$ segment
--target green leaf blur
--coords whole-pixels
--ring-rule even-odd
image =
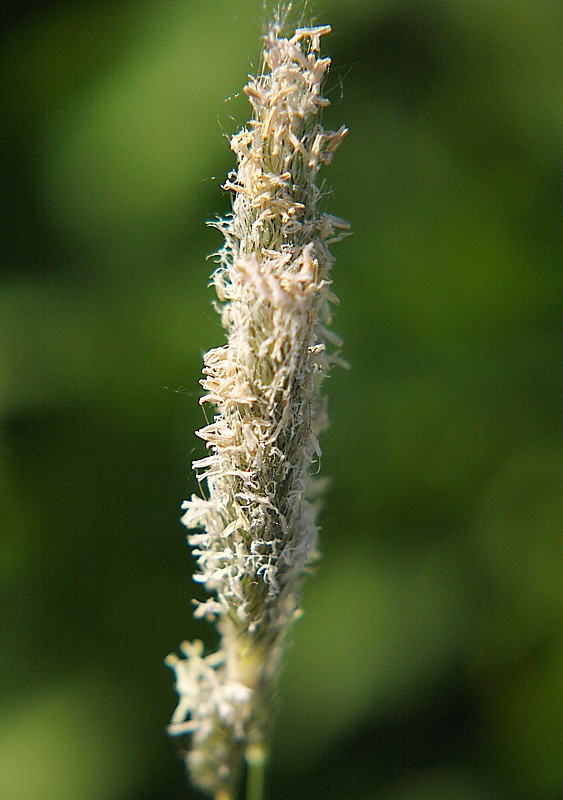
[[[326,177],[327,209],[351,221],[354,235],[334,247],[338,330],[351,371],[335,370],[329,385],[332,427],[323,437],[322,473],[332,478],[323,520],[322,562],[305,589],[304,608],[283,677],[268,791],[268,800],[556,800],[563,795],[563,548],[561,382],[561,144],[563,140],[562,15],[558,0],[437,0],[407,3],[396,0],[317,1],[314,14],[334,28],[325,45],[332,59],[325,126],[351,128]],[[53,1],[12,4],[0,40],[2,176],[0,180],[0,497],[4,521],[0,544],[1,640],[0,680],[0,800],[177,800],[194,796],[164,729],[174,705],[173,677],[161,662],[180,640],[209,635],[191,616],[192,564],[177,518],[179,503],[196,489],[188,465],[204,448],[193,432],[204,423],[198,402],[201,353],[223,341],[207,284],[219,238],[204,222],[227,210],[221,183],[234,162],[226,139],[247,119],[246,101],[238,96],[248,72],[257,68],[263,14],[259,0]]]

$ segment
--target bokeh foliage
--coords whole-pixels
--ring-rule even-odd
[[[327,127],[346,123],[352,132],[326,175],[328,209],[352,221],[354,235],[336,247],[335,288],[341,299],[336,322],[352,370],[335,372],[329,383],[332,429],[324,436],[322,472],[333,477],[323,522],[323,561],[305,593],[305,608],[283,676],[269,798],[352,798],[356,800],[555,800],[563,794],[562,460],[560,334],[562,80],[561,59],[562,13],[558,0],[318,1],[317,19],[333,23]],[[192,432],[204,422],[197,401],[201,352],[222,341],[206,284],[218,238],[203,222],[228,209],[219,183],[233,164],[226,137],[247,119],[246,103],[237,94],[257,60],[263,15],[259,0],[13,3],[0,44],[2,128],[0,334],[0,500],[5,518],[1,537],[0,800],[159,800],[192,797],[164,730],[173,706],[172,679],[161,659],[183,639],[210,634],[191,619],[191,564],[175,509],[195,487],[188,464],[203,448]]]

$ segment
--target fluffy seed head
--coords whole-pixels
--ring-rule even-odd
[[[273,27],[265,38],[263,74],[251,79],[244,90],[253,108],[252,120],[230,141],[238,166],[223,186],[232,193],[232,214],[214,223],[225,236],[213,280],[228,341],[205,354],[202,402],[215,408],[213,420],[198,432],[210,453],[192,464],[206,492],[205,500],[196,495],[184,503],[183,523],[193,532],[187,537],[197,561],[195,580],[204,585],[210,597],[196,607],[195,616],[215,620],[220,636],[219,653],[204,657],[201,643],[182,645],[184,659],[169,655],[168,663],[176,672],[179,702],[170,727],[171,734],[193,734],[188,766],[197,785],[210,792],[233,784],[243,748],[266,738],[272,690],[290,625],[298,613],[301,576],[316,554],[318,480],[311,479],[311,466],[321,455],[317,436],[326,423],[326,409],[319,388],[336,356],[330,353],[340,340],[328,330],[331,319],[330,304],[337,301],[330,289],[331,254],[328,246],[347,232],[347,223],[320,210],[319,167],[329,163],[347,130],[324,131],[319,113],[328,103],[321,90],[331,60],[319,54],[321,37],[330,32],[330,26],[297,29],[291,38],[285,38]]]

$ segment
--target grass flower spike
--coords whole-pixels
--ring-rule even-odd
[[[336,302],[330,288],[331,253],[328,246],[347,232],[347,223],[319,209],[322,193],[316,179],[321,165],[328,164],[347,131],[324,131],[319,112],[329,103],[321,91],[331,59],[320,56],[320,39],[331,31],[329,26],[300,28],[288,39],[274,25],[265,38],[262,75],[250,79],[244,90],[252,106],[252,119],[230,142],[239,166],[224,185],[232,194],[232,213],[215,223],[225,237],[213,278],[227,343],[205,354],[202,402],[216,407],[212,422],[198,432],[210,453],[192,464],[205,488],[205,499],[195,495],[184,504],[183,523],[193,532],[187,537],[199,566],[194,579],[203,584],[210,597],[196,607],[195,616],[215,622],[219,637],[218,651],[205,656],[201,642],[182,643],[182,659],[172,654],[166,661],[175,671],[179,701],[169,729],[172,735],[192,735],[187,760],[192,780],[202,791],[223,800],[232,799],[245,756],[250,768],[265,758],[277,676],[291,625],[299,613],[300,584],[305,569],[316,557],[319,480],[311,477],[312,467],[321,455],[317,436],[326,424],[326,411],[319,387],[336,359],[339,339],[329,331],[331,303]]]

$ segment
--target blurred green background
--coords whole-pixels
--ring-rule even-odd
[[[559,338],[563,114],[562,54],[563,12],[560,0],[318,0],[317,20],[334,25],[325,45],[333,59],[325,126],[349,125],[350,135],[326,175],[330,211],[352,221],[354,235],[335,247],[334,287],[341,300],[334,325],[353,369],[335,371],[329,382],[332,427],[323,440],[323,473],[333,479],[323,519],[322,563],[304,593],[305,612],[286,662],[269,784],[268,800],[558,800],[563,794],[562,478]],[[234,164],[227,137],[247,120],[248,106],[238,94],[258,56],[263,17],[260,0],[96,0],[2,3],[1,73],[0,495],[4,518],[0,543],[0,800],[177,800],[195,798],[164,728],[175,705],[172,674],[161,662],[186,637],[212,638],[206,626],[191,621],[192,566],[178,519],[180,502],[196,488],[189,464],[203,449],[193,431],[204,423],[197,401],[202,352],[223,340],[207,284],[219,235],[203,223],[229,207],[220,183]]]

